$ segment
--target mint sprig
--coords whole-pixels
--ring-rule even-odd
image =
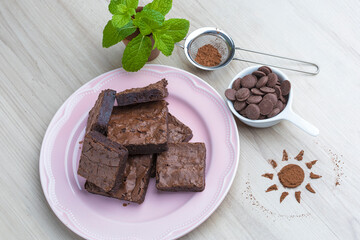
[[[109,11],[113,14],[112,18],[105,27],[103,33],[103,47],[107,48],[116,44],[124,39],[139,29],[140,33],[128,43],[125,49],[122,60],[123,68],[127,71],[138,71],[145,65],[151,53],[151,50],[157,48],[166,56],[170,56],[173,51],[175,43],[184,39],[189,29],[189,21],[182,19],[170,19],[165,21],[165,16],[170,10],[172,6],[172,0],[155,0],[144,7],[142,11],[136,12],[138,4],[138,0],[111,0],[109,6]],[[154,40],[154,44],[152,44],[151,36]]]

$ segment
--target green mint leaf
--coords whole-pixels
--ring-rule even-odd
[[[155,47],[158,48],[165,56],[169,56],[171,55],[174,48],[174,42],[171,36],[164,34],[153,34],[155,42],[154,49]]]
[[[136,10],[134,8],[130,8],[129,7],[128,12],[130,16],[134,16],[136,14]]]
[[[127,24],[121,28],[117,28],[113,26],[112,21],[110,20],[105,27],[103,31],[103,38],[102,43],[103,47],[107,48],[116,44],[124,39],[136,31],[136,26],[133,25],[132,21],[131,21]]]
[[[135,72],[139,70],[144,66],[147,61],[149,56],[150,56],[152,48],[152,44],[151,40],[148,36],[144,36],[140,33],[139,35],[130,41],[126,47],[123,56],[122,60],[123,68],[127,71],[131,72]]]
[[[118,28],[120,28],[124,26],[131,21],[131,15],[127,12],[125,13],[118,13],[120,14],[113,15],[112,20],[113,25]]]
[[[143,9],[143,10],[135,15],[134,24],[134,25],[138,26],[140,31],[142,35],[148,35],[155,29],[161,27],[164,21],[164,16],[160,13],[154,10],[150,9]]]
[[[139,0],[128,0],[126,1],[126,5],[129,9],[130,8],[136,9],[138,6],[138,4]]]
[[[119,13],[117,14],[124,14],[124,15],[128,13],[128,7],[127,6],[123,4],[120,4],[117,6],[118,10]]]
[[[164,16],[169,12],[172,7],[172,0],[154,0],[154,1],[148,4],[143,8],[146,9],[152,9],[159,12]]]
[[[138,0],[111,0],[110,4],[109,5],[109,10],[113,15],[123,13],[127,11],[129,10],[127,9],[133,9],[133,11],[134,13],[130,16],[135,15],[135,9],[137,8],[138,4]],[[124,12],[124,7],[128,7],[125,10]]]
[[[119,6],[118,4],[119,15],[129,15],[130,17],[136,14],[136,10],[134,8],[130,8],[122,4],[120,4]]]
[[[162,26],[158,31],[163,34],[165,34],[171,36],[174,42],[175,43],[180,41],[184,39],[186,36],[188,32],[189,28],[189,21],[185,19],[180,19],[174,18],[165,21]]]
[[[146,24],[147,20],[142,20],[134,19],[134,25],[136,25],[139,29],[141,34],[145,36],[150,34],[152,30],[148,23],[147,22]]]
[[[111,0],[109,5],[109,9],[110,13],[114,14],[118,14],[119,13],[118,10],[118,5],[121,4],[126,5],[126,0]]]

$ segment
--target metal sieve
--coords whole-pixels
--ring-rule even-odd
[[[320,69],[317,64],[301,60],[280,56],[256,51],[240,48],[235,46],[234,42],[230,36],[223,31],[216,28],[209,27],[206,27],[195,30],[185,39],[185,44],[184,46],[177,44],[184,49],[187,59],[195,66],[201,69],[206,70],[215,70],[224,67],[229,64],[232,60],[236,60],[251,63],[265,65],[287,70],[303,73],[314,75],[318,74]],[[234,57],[235,53],[235,50],[239,50],[272,57],[309,65],[315,68],[314,72],[304,71],[299,69],[286,67],[287,66],[281,66],[258,62],[253,61]],[[219,65],[210,67],[201,65],[195,61],[196,56],[198,49],[206,44],[210,44],[217,48],[222,57]]]

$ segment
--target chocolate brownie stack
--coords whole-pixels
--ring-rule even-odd
[[[86,128],[86,133],[78,170],[78,174],[86,179],[85,188],[88,192],[105,196],[133,202],[140,204],[144,201],[150,177],[156,175],[156,188],[163,191],[202,191],[205,186],[205,167],[206,149],[204,143],[188,143],[192,137],[192,130],[178,119],[168,112],[168,103],[164,100],[168,95],[167,80],[162,80],[142,88],[133,88],[117,93],[113,90],[105,90],[101,92],[93,108],[90,110]],[[113,106],[116,98],[117,106]]]

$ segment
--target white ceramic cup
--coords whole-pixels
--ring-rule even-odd
[[[260,120],[252,120],[242,116],[234,109],[233,103],[229,100],[227,100],[227,104],[234,115],[244,123],[250,126],[258,128],[263,128],[270,127],[278,123],[282,120],[287,120],[291,122],[304,131],[313,136],[317,136],[319,133],[319,129],[301,117],[292,110],[293,95],[292,86],[288,97],[288,101],[286,107],[277,115],[271,118]],[[237,74],[233,79],[230,84],[228,88],[232,87],[233,83],[236,79],[241,78],[256,71],[261,65],[256,66],[248,67]],[[272,71],[278,75],[280,82],[284,80],[288,80],[288,78],[283,72],[278,69],[271,67]]]

